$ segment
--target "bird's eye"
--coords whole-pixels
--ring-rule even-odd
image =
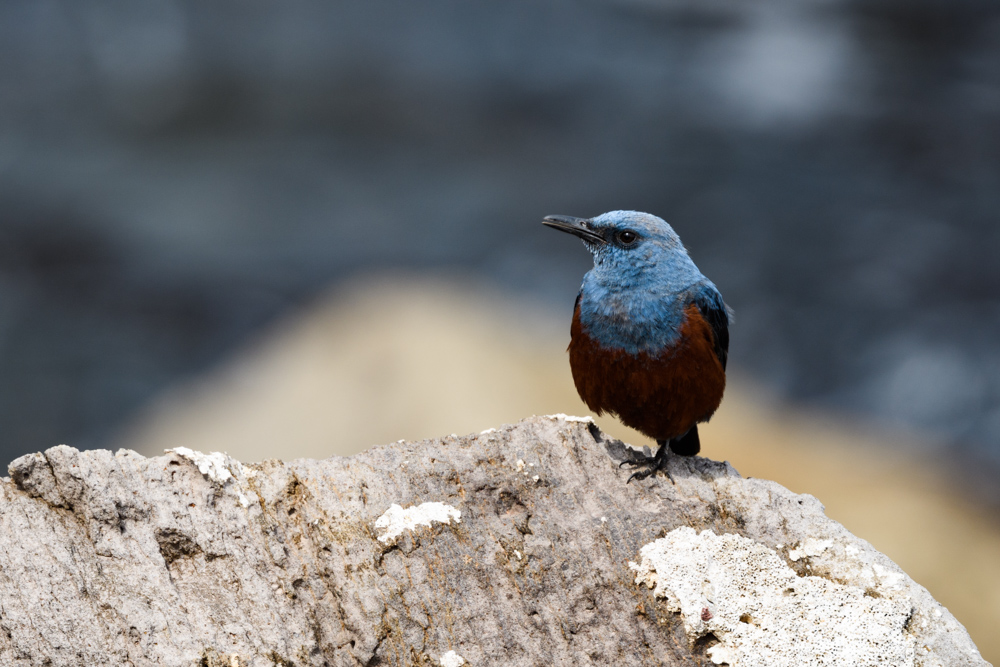
[[[616,240],[623,246],[630,246],[638,240],[638,234],[630,230],[624,230],[616,233]]]

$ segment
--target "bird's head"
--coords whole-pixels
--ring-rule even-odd
[[[643,286],[664,280],[681,279],[692,271],[697,272],[677,234],[667,222],[651,214],[633,211],[612,211],[590,219],[556,215],[544,217],[543,224],[579,237],[594,256],[595,272],[600,276],[636,286]]]

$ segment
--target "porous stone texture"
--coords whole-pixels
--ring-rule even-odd
[[[741,478],[731,466],[702,458],[670,459],[669,474],[625,485],[629,472],[617,463],[638,456],[627,445],[606,437],[587,419],[541,416],[479,434],[376,447],[354,457],[242,464],[228,457],[178,448],[150,459],[127,450],[81,452],[62,446],[15,460],[0,487],[0,665],[643,665],[780,664],[959,666],[986,665],[958,621],[888,559],[824,515],[821,503],[767,481]],[[800,635],[811,622],[819,629],[804,643]],[[870,655],[882,655],[881,663],[856,661]]]
[[[641,549],[641,564],[629,563],[637,573],[637,581],[655,589],[654,596],[667,599],[669,609],[680,613],[685,630],[693,640],[711,633],[722,642],[709,648],[707,654],[717,664],[736,664],[748,667],[780,667],[840,665],[875,667],[882,665],[913,665],[915,635],[904,631],[911,618],[911,602],[903,596],[881,597],[856,586],[839,584],[819,576],[800,576],[784,562],[779,551],[737,534],[716,535],[709,529],[699,533],[684,525]]]

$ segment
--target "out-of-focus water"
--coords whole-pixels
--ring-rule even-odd
[[[592,215],[615,208],[645,209],[668,219],[737,312],[730,363],[789,400],[836,408],[925,430],[965,457],[1000,463],[1000,65],[1000,6],[980,0],[761,2],[381,2],[262,4],[227,2],[78,3],[16,0],[0,5],[0,446],[7,458],[60,443],[100,446],[119,423],[173,382],[203,372],[261,326],[344,277],[383,267],[469,269],[504,289],[569,312],[588,254],[537,224],[544,214]]]

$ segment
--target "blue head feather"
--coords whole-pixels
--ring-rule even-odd
[[[647,213],[632,211],[612,211],[589,220],[587,227],[609,241],[602,243],[584,241],[594,257],[594,268],[585,275],[581,289],[580,308],[581,323],[588,334],[604,347],[624,350],[632,355],[641,352],[656,353],[676,343],[685,318],[684,309],[696,296],[706,297],[724,308],[718,290],[696,267],[674,230],[662,219]],[[633,232],[635,240],[627,244],[619,242],[631,238],[624,232]]]

